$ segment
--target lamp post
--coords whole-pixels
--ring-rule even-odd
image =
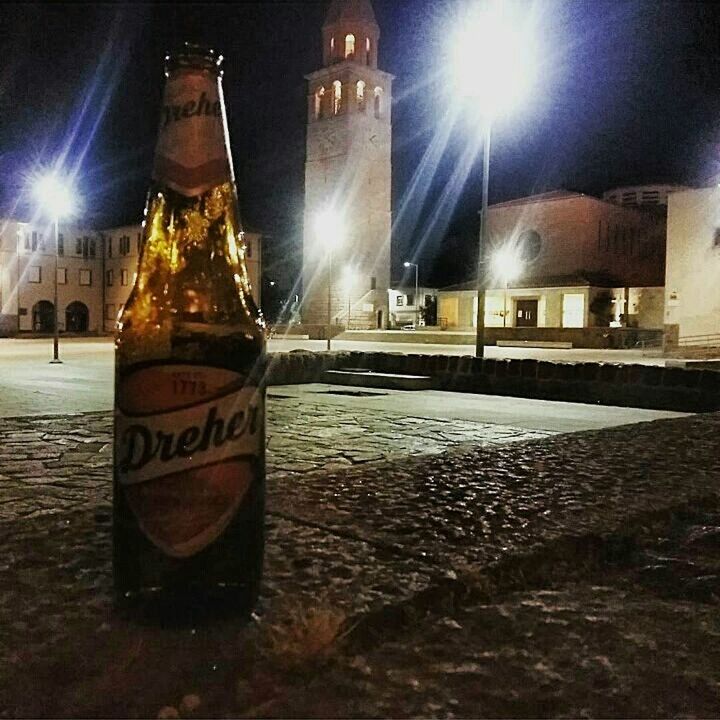
[[[476,3],[459,22],[459,29],[450,39],[450,52],[454,83],[454,94],[464,99],[481,119],[483,130],[483,161],[482,192],[476,281],[477,297],[476,338],[476,357],[482,357],[484,353],[485,329],[485,254],[488,243],[488,198],[491,138],[494,120],[517,104],[527,92],[532,81],[533,55],[532,38],[529,34],[529,23],[523,18],[510,17],[510,5],[499,0],[490,0],[484,4]]]
[[[418,295],[419,291],[418,282],[418,265],[412,262],[404,261],[404,268],[414,267],[415,271],[415,293],[414,297],[415,313],[415,326],[417,329],[418,323]]]
[[[69,183],[60,179],[55,173],[43,177],[37,181],[34,190],[37,201],[52,219],[54,227],[55,250],[54,257],[54,298],[53,302],[54,310],[53,359],[49,362],[53,364],[60,364],[59,353],[58,293],[58,284],[57,280],[59,247],[59,219],[71,214],[74,208],[73,195]]]
[[[356,277],[356,272],[354,268],[348,265],[343,272],[342,283],[347,288],[347,329],[350,330],[351,306],[351,296],[352,290]]]
[[[332,307],[333,253],[335,246],[341,243],[344,232],[344,222],[338,211],[332,208],[317,213],[315,220],[315,227],[319,251],[327,250],[327,350],[330,351],[331,345]]]

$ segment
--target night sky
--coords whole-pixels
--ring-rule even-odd
[[[0,5],[0,167],[4,212],[28,216],[23,193],[26,176],[37,166],[61,155],[77,174],[87,224],[100,227],[140,220],[151,167],[163,81],[162,67],[165,50],[185,39],[209,43],[225,55],[225,89],[231,139],[244,223],[272,236],[266,244],[266,271],[288,287],[299,268],[302,226],[306,93],[303,75],[321,67],[321,27],[329,2],[284,2],[209,4],[52,4]],[[490,202],[561,187],[597,194],[615,185],[648,182],[704,184],[720,172],[720,10],[715,3],[645,0],[546,0],[534,3],[542,52],[534,94],[524,106],[495,126],[490,181]],[[393,266],[399,278],[403,259],[419,259],[423,281],[448,283],[470,275],[480,196],[480,157],[472,158],[476,129],[467,118],[449,128],[451,99],[442,67],[447,36],[459,4],[454,0],[372,0],[381,30],[380,67],[394,74],[393,181]],[[429,147],[440,147],[438,158],[417,169]],[[441,247],[453,247],[452,262],[441,259]]]

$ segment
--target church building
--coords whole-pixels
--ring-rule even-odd
[[[356,329],[385,328],[388,322],[388,291],[390,284],[391,198],[391,104],[393,76],[377,68],[380,32],[370,0],[333,0],[322,29],[323,67],[308,75],[308,119],[306,149],[302,321],[314,337],[324,335],[330,314],[330,325]]]

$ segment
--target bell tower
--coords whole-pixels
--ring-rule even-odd
[[[326,326],[329,288],[331,323],[353,329],[385,328],[388,321],[388,291],[390,280],[391,200],[391,96],[393,76],[377,68],[380,31],[369,0],[333,0],[323,27],[323,68],[306,76],[308,83],[308,117],[306,154],[303,265],[303,323],[309,326]]]

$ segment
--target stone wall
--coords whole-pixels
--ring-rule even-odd
[[[561,363],[527,359],[515,360],[481,359],[468,356],[422,355],[417,354],[342,352],[318,353],[296,351],[288,353],[277,353],[270,356],[267,378],[270,385],[322,382],[325,369],[364,368],[380,372],[428,375],[433,377],[435,389],[531,398],[693,412],[720,410],[720,372],[714,371],[625,364],[595,363]]]

